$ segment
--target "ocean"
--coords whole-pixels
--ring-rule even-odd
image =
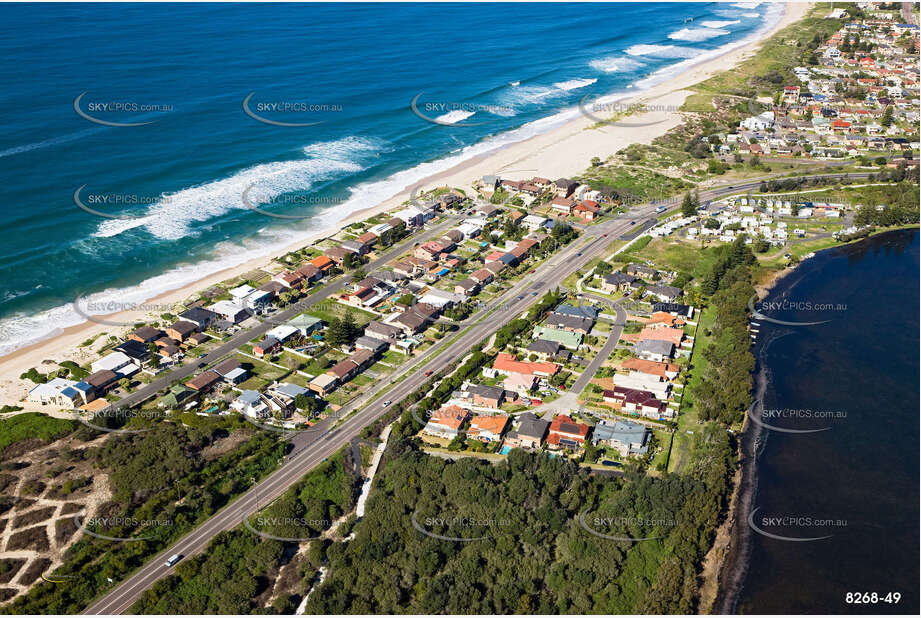
[[[470,158],[548,130],[579,114],[579,102],[614,99],[640,92],[695,63],[748,41],[780,19],[780,6],[753,4],[406,4],[270,4],[0,4],[0,99],[6,112],[0,118],[0,176],[4,193],[0,224],[6,233],[0,247],[0,354],[5,354],[86,320],[73,305],[139,302],[201,278],[205,274],[277,252],[280,247],[326,228],[356,210],[373,206],[424,178]],[[266,216],[255,209],[289,218]]]
[[[751,526],[747,573],[735,606],[738,613],[797,614],[832,613],[917,614],[919,610],[919,308],[919,235],[917,230],[892,231],[851,245],[820,252],[779,282],[764,302],[775,303],[765,314],[786,322],[825,322],[809,326],[788,326],[759,320],[758,366],[766,371],[765,412],[755,418],[772,427],[761,429]],[[777,432],[774,427],[810,433]]]

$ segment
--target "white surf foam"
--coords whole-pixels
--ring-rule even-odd
[[[362,154],[376,149],[376,143],[362,138],[350,137],[340,140],[310,145],[302,150],[307,158],[254,165],[225,178],[163,195],[162,199],[149,207],[147,214],[136,219],[114,219],[101,222],[93,236],[99,238],[109,238],[141,226],[154,237],[166,240],[175,240],[194,233],[194,225],[245,207],[242,201],[242,193],[251,186],[250,199],[257,204],[263,204],[283,193],[308,189],[317,182],[360,171],[364,168],[359,161]]]
[[[553,83],[553,86],[561,90],[569,91],[586,87],[597,82],[597,78],[583,78],[581,79],[577,79]]]
[[[451,124],[455,124],[472,116],[476,113],[475,111],[459,110],[453,110],[435,118],[437,121]]]
[[[632,56],[649,56],[661,58],[692,58],[703,51],[692,48],[673,45],[637,44],[626,48],[625,53]]]
[[[721,36],[728,35],[729,31],[727,30],[703,27],[705,28],[683,28],[668,35],[669,39],[693,42],[698,42],[707,40]]]
[[[709,28],[719,29],[724,27],[741,23],[740,20],[728,20],[724,21],[714,20],[709,21],[703,21],[699,23],[704,27]]]
[[[641,62],[632,58],[620,56],[611,56],[604,58],[600,58],[592,61],[588,64],[595,69],[607,73],[627,72],[643,66]]]

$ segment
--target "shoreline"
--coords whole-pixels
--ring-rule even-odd
[[[469,158],[400,190],[397,194],[375,205],[352,212],[341,220],[319,231],[277,248],[268,255],[253,258],[235,266],[221,269],[180,287],[156,295],[144,302],[148,304],[169,305],[181,302],[195,293],[219,282],[271,265],[274,257],[304,247],[335,234],[352,223],[397,208],[411,196],[411,192],[449,186],[470,192],[473,181],[484,175],[505,172],[514,177],[540,174],[549,177],[566,177],[580,174],[590,166],[592,157],[606,158],[632,143],[648,143],[683,122],[683,115],[678,110],[690,93],[687,89],[717,73],[730,70],[738,63],[753,54],[770,36],[803,17],[811,4],[783,4],[783,12],[776,23],[766,28],[755,39],[695,64],[636,95],[628,95],[620,100],[624,104],[643,102],[653,110],[630,117],[650,124],[638,127],[605,126],[590,130],[595,121],[579,114],[550,130]],[[46,337],[0,356],[0,404],[23,404],[26,410],[43,411],[41,406],[22,401],[24,382],[17,377],[33,366],[42,371],[44,360],[64,361],[69,360],[82,364],[95,357],[92,345],[80,349],[79,343],[95,337],[119,335],[130,327],[106,325],[87,320],[51,333]],[[151,312],[132,310],[97,317],[128,324],[144,321]]]
[[[710,551],[718,550],[717,562],[704,572],[705,584],[716,585],[715,595],[710,599],[709,607],[698,608],[712,614],[729,614],[736,613],[738,601],[748,572],[751,535],[745,524],[750,514],[757,490],[758,472],[757,468],[759,449],[763,443],[763,433],[745,417],[740,435],[737,470],[733,477],[733,486],[726,519],[717,530],[717,537]],[[773,271],[765,282],[754,285],[760,300],[766,297],[804,262],[800,261],[781,269]],[[767,388],[769,369],[761,358],[764,350],[760,349],[756,359],[754,400],[760,402],[759,407],[763,407],[764,394]],[[823,252],[866,241],[884,233],[890,233],[905,229],[920,229],[917,225],[891,228],[882,228],[865,237],[816,251],[817,255]]]

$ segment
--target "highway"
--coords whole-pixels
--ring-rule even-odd
[[[290,438],[294,448],[281,467],[148,562],[113,589],[102,596],[85,610],[84,614],[119,614],[127,611],[138,598],[159,579],[173,572],[164,563],[166,556],[180,554],[187,558],[202,552],[218,532],[233,528],[292,486],[310,470],[345,445],[365,427],[384,414],[389,409],[376,401],[330,429],[339,419],[328,419],[315,426],[314,431],[296,433]],[[634,226],[630,222],[655,215],[655,205],[647,204],[634,208],[627,213],[586,229],[582,235],[538,267],[490,305],[496,313],[475,315],[467,321],[472,324],[446,348],[434,346],[423,360],[414,361],[412,373],[397,385],[383,383],[370,390],[367,397],[384,394],[377,401],[389,400],[396,404],[427,381],[423,370],[440,371],[466,355],[472,346],[494,333],[510,319],[524,312],[546,292],[557,287],[563,279],[589,262],[607,254],[611,242]],[[291,307],[278,316],[279,320],[288,319],[341,287],[345,282],[340,280],[321,287],[315,299],[313,295],[295,307]],[[264,324],[237,336],[203,359],[209,362],[229,353],[234,342],[239,345],[274,326]],[[715,199],[720,196],[758,188],[760,180],[701,192],[701,200]],[[409,248],[409,243],[403,243],[368,266],[369,272]],[[186,367],[188,376],[197,369],[194,365]],[[440,225],[429,233],[438,233],[444,226]],[[850,174],[852,178],[867,176]],[[169,381],[177,378],[174,372]],[[821,175],[839,177],[844,175]]]

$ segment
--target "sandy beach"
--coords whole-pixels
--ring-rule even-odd
[[[690,93],[687,88],[719,72],[728,70],[758,49],[763,40],[803,16],[809,9],[810,4],[787,4],[780,21],[757,40],[732,50],[719,57],[704,61],[634,97],[617,105],[641,103],[654,110],[630,116],[630,127],[609,125],[591,129],[596,121],[581,115],[550,131],[470,160],[404,189],[400,193],[381,203],[356,212],[336,224],[336,228],[318,231],[313,237],[290,246],[279,246],[273,255],[280,255],[331,235],[339,228],[377,213],[395,209],[409,198],[413,191],[426,190],[446,185],[472,192],[472,184],[483,175],[496,174],[515,179],[529,178],[537,175],[554,178],[576,175],[588,168],[593,157],[606,158],[632,143],[648,143],[682,122],[682,114],[677,111]],[[42,362],[72,360],[81,364],[95,359],[95,350],[100,342],[84,348],[78,348],[80,343],[103,334],[120,335],[129,329],[90,322],[61,330],[56,336],[17,350],[0,359],[0,404],[21,405],[30,410],[42,410],[41,406],[21,401],[32,384],[17,377],[33,366],[44,372],[51,366]],[[170,291],[147,302],[161,306],[183,301],[196,292],[219,282],[268,265],[271,258],[259,258],[230,269],[208,274],[195,283]],[[141,311],[115,313],[105,318],[114,322],[131,323],[143,321],[147,316]]]

